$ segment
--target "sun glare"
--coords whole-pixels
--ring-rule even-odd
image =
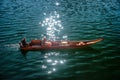
[[[46,17],[42,22],[38,23],[41,24],[42,27],[45,27],[46,31],[46,34],[49,40],[56,40],[57,36],[58,34],[59,36],[59,34],[63,28],[63,25],[62,27],[61,22],[59,18],[60,18],[60,15],[55,11],[51,13],[50,13],[48,17]]]

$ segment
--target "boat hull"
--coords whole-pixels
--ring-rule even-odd
[[[64,41],[64,42],[69,42],[69,43],[67,43],[68,45],[48,46],[48,45],[42,45],[41,47],[40,45],[28,45],[26,47],[22,47],[20,46],[20,49],[21,51],[41,51],[41,50],[77,49],[84,47],[94,44],[103,40],[102,38],[100,38],[95,40],[90,40],[90,41]],[[59,41],[59,43],[62,43]],[[81,42],[83,42],[81,43]],[[52,42],[52,41],[51,42]],[[82,44],[83,43],[83,44]]]

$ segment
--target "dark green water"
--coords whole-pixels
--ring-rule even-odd
[[[120,0],[0,0],[0,80],[119,80],[120,72],[120,50],[119,52],[120,46]],[[102,36],[105,40],[101,42],[86,48],[83,48],[79,50],[67,50],[59,51],[33,52],[29,52],[25,55],[21,54],[19,50],[19,46],[18,44],[23,37],[26,37],[28,42],[33,39],[41,39],[44,35],[50,40],[89,40],[98,38]]]

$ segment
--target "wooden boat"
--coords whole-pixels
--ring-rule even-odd
[[[22,41],[20,44],[20,50],[25,51],[37,51],[41,50],[39,51],[44,50],[50,50],[65,49],[74,49],[78,48],[79,50],[79,48],[94,44],[103,40],[103,38],[100,38],[98,39],[86,41],[49,41],[45,40],[47,41],[41,40],[33,40],[29,43],[25,45],[24,41],[23,43]],[[22,44],[24,43],[24,45]]]

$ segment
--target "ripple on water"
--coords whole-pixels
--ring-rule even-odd
[[[86,80],[95,80],[100,79],[108,80],[108,78],[114,79],[117,78],[120,72],[119,70],[120,64],[119,46],[120,42],[119,37],[120,37],[119,18],[119,5],[117,0],[90,0],[81,0],[80,2],[72,0],[70,1],[61,0],[63,1],[50,0],[52,1],[46,0],[33,0],[35,1],[29,0],[5,0],[0,3],[1,4],[0,11],[0,60],[0,74],[2,74],[2,78],[6,79],[17,80],[29,79],[34,80],[38,79],[42,80],[47,79],[55,80],[64,79],[79,80],[77,79]],[[44,36],[48,38],[50,34],[47,34],[47,31],[56,34],[58,38],[62,39],[64,38],[70,40],[90,40],[102,37],[105,39],[102,42],[95,44],[89,47],[89,49],[70,50],[41,52],[35,52],[29,51],[26,55],[22,55],[19,49],[19,45],[18,44],[23,37],[26,37],[28,42],[35,38],[40,39]],[[56,28],[56,31],[50,29],[52,24],[52,28]],[[58,26],[63,28],[59,29]],[[57,35],[57,29],[59,32]]]

